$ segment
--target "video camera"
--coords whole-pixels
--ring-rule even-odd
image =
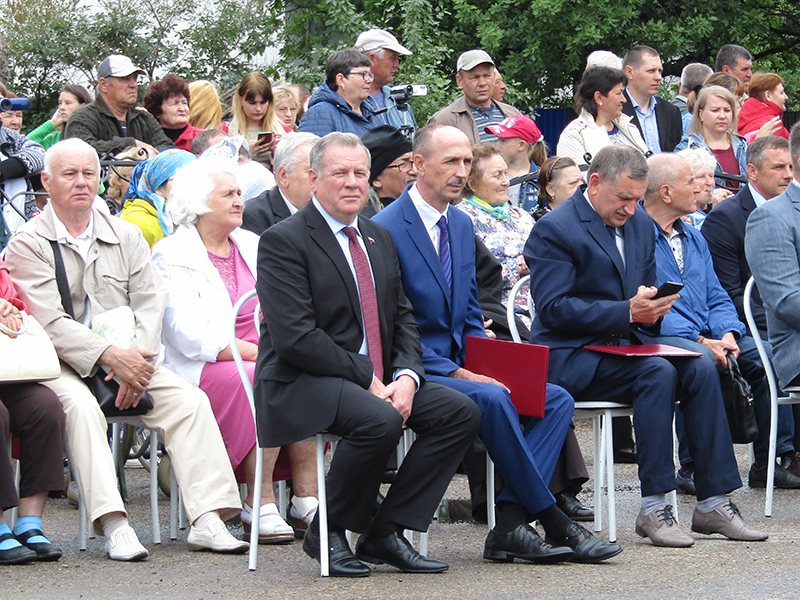
[[[10,98],[0,97],[0,112],[25,111],[30,109],[30,101],[28,98],[20,97]]]
[[[423,84],[400,84],[389,87],[389,96],[394,99],[398,109],[402,110],[406,109],[408,101],[413,97],[427,96],[427,86]]]

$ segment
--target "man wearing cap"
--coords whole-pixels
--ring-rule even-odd
[[[417,127],[411,106],[407,102],[401,110],[390,93],[390,86],[400,65],[399,56],[410,56],[412,52],[400,44],[395,36],[383,29],[371,29],[360,33],[354,46],[369,57],[374,78],[370,86],[370,94],[364,101],[375,113],[378,120],[399,129],[413,133]]]
[[[510,203],[521,208],[527,212],[534,210],[538,205],[538,179],[539,167],[532,157],[534,146],[543,140],[543,135],[533,120],[523,115],[516,115],[505,118],[500,124],[487,126],[485,130],[497,137],[499,150],[508,167],[509,186],[507,193]],[[542,145],[542,163],[546,156],[546,151]]]
[[[406,186],[415,181],[417,173],[412,157],[412,143],[400,130],[390,125],[380,125],[363,136],[362,141],[371,154],[371,167],[369,179],[370,186],[368,200],[361,212],[362,216],[372,217],[402,194]]]
[[[438,112],[431,118],[430,122],[453,126],[465,133],[472,144],[497,142],[497,137],[492,133],[485,130],[487,126],[500,123],[505,117],[520,114],[519,110],[507,104],[492,99],[497,71],[492,59],[484,50],[476,49],[465,52],[458,58],[457,65],[456,84],[463,91],[463,95],[451,104]]]
[[[122,55],[109,55],[99,64],[97,95],[96,100],[76,110],[66,124],[64,138],[80,138],[93,147],[100,156],[110,153],[116,154],[132,146],[144,148],[151,154],[161,150],[174,147],[173,142],[169,139],[156,119],[142,107],[137,107],[138,77],[147,73],[134,65],[129,57]]]

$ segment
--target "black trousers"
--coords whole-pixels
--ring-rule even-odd
[[[412,411],[406,425],[418,434],[376,516],[404,528],[425,531],[466,449],[477,435],[480,427],[480,413],[475,403],[463,394],[434,383],[423,383],[414,398]],[[389,456],[394,452],[402,433],[402,418],[391,404],[378,398],[354,383],[345,381],[342,385],[336,417],[328,431],[341,437],[333,457],[327,479],[329,525],[363,533],[369,527],[373,507]]]
[[[62,406],[54,392],[42,385],[36,383],[0,384],[0,509],[6,510],[19,504],[13,472],[7,451],[10,432],[20,438],[21,483],[19,496],[24,498],[43,492],[63,489],[64,483],[63,458],[63,438],[65,418]]]

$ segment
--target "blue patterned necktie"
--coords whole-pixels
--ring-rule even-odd
[[[448,288],[452,289],[452,267],[449,240],[449,230],[446,216],[443,215],[436,224],[440,231],[438,252],[443,272]]]

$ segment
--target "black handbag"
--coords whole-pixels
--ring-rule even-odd
[[[95,397],[102,411],[106,417],[125,417],[138,416],[148,413],[153,407],[153,400],[149,393],[145,392],[140,397],[137,405],[123,410],[116,408],[115,404],[120,385],[115,379],[105,381],[107,374],[101,366],[93,375],[82,379]],[[58,241],[50,241],[54,253],[56,279],[64,311],[74,319],[75,315],[64,264]]]
[[[750,385],[742,375],[737,362],[732,353],[727,354],[728,367],[727,371],[721,374],[721,384],[724,404],[733,443],[746,444],[755,441],[759,432],[753,404],[753,396]]]

